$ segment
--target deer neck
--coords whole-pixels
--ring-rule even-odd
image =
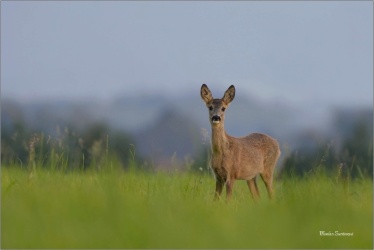
[[[219,154],[223,153],[223,152],[227,146],[226,147],[228,140],[228,135],[227,135],[223,125],[221,126],[212,126],[212,150],[213,154]]]

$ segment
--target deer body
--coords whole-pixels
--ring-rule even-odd
[[[211,162],[211,166],[216,178],[216,188],[215,197],[217,198],[221,195],[223,187],[226,183],[226,192],[227,198],[231,197],[233,184],[235,180],[246,180],[249,188],[254,199],[259,198],[259,193],[256,181],[256,176],[260,175],[264,182],[270,198],[273,196],[272,184],[274,168],[280,155],[280,151],[279,146],[276,140],[267,135],[259,133],[254,133],[244,137],[237,138],[228,135],[224,128],[224,113],[230,102],[234,99],[235,93],[235,89],[233,85],[229,87],[222,99],[213,99],[209,89],[204,83],[201,88],[201,96],[209,110],[209,118],[212,129],[212,136],[211,147],[212,151]]]

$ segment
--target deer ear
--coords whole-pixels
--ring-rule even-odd
[[[226,91],[222,99],[226,104],[228,104],[234,99],[235,95],[235,89],[234,85],[231,85]]]
[[[201,93],[200,91],[201,97],[205,103],[207,103],[213,99],[211,92],[206,84],[203,84],[201,87]]]

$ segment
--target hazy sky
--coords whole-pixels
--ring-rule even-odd
[[[199,93],[201,83],[207,83],[218,96],[232,83],[238,90],[266,100],[285,100],[295,104],[352,105],[372,105],[373,93],[373,1],[315,1],[287,2],[269,1],[261,2],[243,1],[233,2],[197,1],[175,2],[163,1],[127,2],[82,1],[74,2],[68,1],[14,2],[2,1],[1,6],[1,95],[21,100],[65,98],[88,98],[104,100],[123,94],[157,94],[164,91],[172,95],[181,95],[182,91]]]

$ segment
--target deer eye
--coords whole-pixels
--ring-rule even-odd
[[[209,110],[212,111],[213,110],[213,106],[209,106]]]
[[[223,107],[220,109],[224,112],[226,109],[227,108]]]

